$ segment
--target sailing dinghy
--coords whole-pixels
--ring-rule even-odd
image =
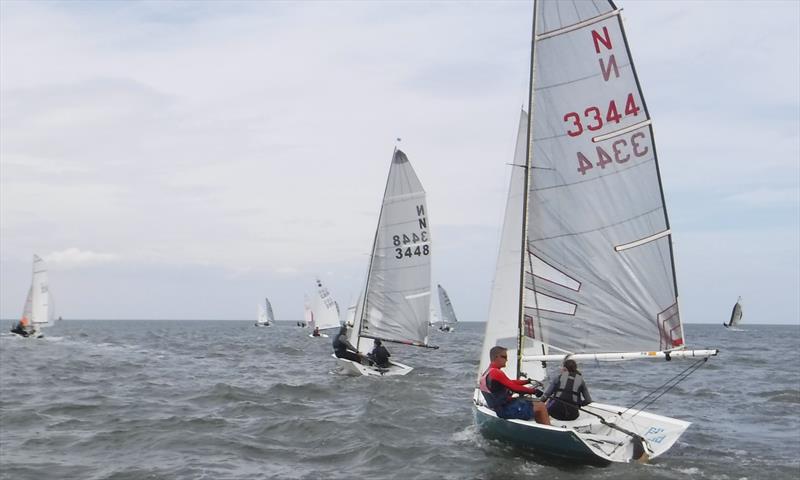
[[[401,151],[396,149],[393,156],[373,244],[366,280],[353,316],[353,326],[349,330],[348,340],[363,356],[372,349],[374,338],[385,342],[432,348],[439,348],[428,344],[431,279],[430,271],[431,247],[425,192],[406,155]],[[381,376],[406,375],[414,368],[392,360],[388,369],[359,363],[343,358],[337,358],[347,373],[358,375],[376,375]]]
[[[742,317],[742,313],[741,296],[739,296],[732,310],[730,318],[728,323],[723,323],[724,326],[730,329],[735,331],[741,329],[737,328],[741,321]]]
[[[22,316],[20,320],[11,330],[12,333],[22,337],[33,338],[42,338],[43,334],[42,329],[50,324],[54,316],[54,311],[52,299],[49,289],[47,271],[43,259],[37,255],[33,255],[33,267],[32,282],[28,292]]]
[[[309,334],[309,337],[319,337],[328,338],[327,334],[321,332],[328,329],[339,328],[341,324],[339,317],[340,315],[338,303],[333,298],[328,289],[322,284],[321,280],[316,279],[316,292],[309,297],[306,295],[306,320],[313,333]]]
[[[624,33],[620,12],[610,0],[561,1],[537,0],[534,5],[528,115],[522,111],[489,312],[478,373],[479,377],[489,366],[488,350],[497,345],[508,348],[507,376],[545,382],[547,361],[561,362],[568,356],[575,360],[605,360],[698,358],[698,367],[718,350],[688,350],[678,308],[678,297],[670,231],[661,185],[651,124]],[[552,419],[549,427],[532,421],[503,419],[487,406],[479,386],[473,396],[475,421],[482,434],[550,455],[581,462],[603,464],[655,458],[667,451],[688,427],[689,422],[632,409],[595,403],[580,408],[580,416],[571,422]]]
[[[271,304],[268,298],[265,298],[265,305],[258,304],[258,315],[256,323],[255,321],[255,326],[259,327],[264,326],[270,326],[274,321],[274,316]]]
[[[438,327],[441,332],[452,332],[455,330],[455,326],[458,321],[451,301],[445,289],[439,284],[437,284],[440,312],[441,310],[441,325]]]

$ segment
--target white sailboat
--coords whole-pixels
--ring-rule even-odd
[[[314,331],[308,336],[326,338],[329,336],[321,331],[341,327],[340,316],[338,303],[334,300],[329,291],[322,283],[320,279],[316,279],[316,292],[310,296],[306,296],[306,319],[308,326]]]
[[[441,325],[438,327],[441,332],[452,332],[455,330],[455,326],[458,321],[451,301],[445,289],[439,284],[437,284],[438,295],[439,299],[439,308],[441,312]]]
[[[670,231],[660,180],[651,123],[630,56],[619,10],[611,0],[571,1],[535,0],[534,11],[528,115],[522,112],[490,307],[478,373],[479,377],[489,367],[488,349],[497,345],[508,348],[507,375],[511,378],[528,378],[545,382],[547,361],[582,360],[672,359],[690,357],[706,359],[718,350],[685,350],[685,337],[680,319]],[[657,457],[670,449],[690,423],[642,411],[595,403],[581,408],[579,417],[572,421],[551,420],[551,427],[530,420],[502,419],[488,406],[478,386],[473,397],[475,421],[482,434],[547,454],[590,463],[625,462]]]
[[[739,296],[732,310],[730,318],[728,323],[723,323],[724,326],[732,330],[737,330],[742,318],[742,311],[741,296]]]
[[[431,243],[425,192],[406,155],[401,150],[395,150],[388,177],[365,284],[354,311],[353,324],[349,334],[349,340],[363,355],[371,350],[374,338],[386,342],[433,348],[439,348],[428,345],[428,330],[431,280],[430,275]],[[338,362],[350,373],[360,375],[406,375],[414,368],[392,360],[389,368],[380,368],[362,364],[339,357]]]
[[[258,315],[256,323],[255,321],[255,326],[259,327],[262,326],[270,326],[274,321],[274,316],[271,304],[268,298],[265,298],[265,305],[259,304],[258,307]]]
[[[37,255],[33,255],[33,265],[32,282],[29,289],[21,319],[11,330],[11,332],[22,337],[35,338],[39,338],[43,337],[42,329],[52,323],[54,316],[54,311],[52,299],[49,289],[47,271],[43,259]]]

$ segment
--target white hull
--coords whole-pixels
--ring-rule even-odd
[[[598,417],[584,412],[575,421],[562,421],[551,418],[551,426],[538,424],[533,421],[500,419],[494,411],[485,406],[481,392],[476,388],[473,399],[476,423],[484,435],[501,439],[522,447],[530,448],[542,454],[567,458],[588,463],[635,462],[635,442],[630,435],[602,424]],[[601,415],[607,422],[645,438],[646,454],[639,461],[656,458],[668,450],[689,426],[689,422],[636,410],[627,410],[621,417],[617,412],[622,412],[625,408],[594,403],[582,409]]]
[[[264,327],[271,326],[271,324],[269,323],[258,323],[258,322],[254,324],[256,325],[254,326],[259,327]]]
[[[330,337],[326,334],[322,333],[318,335],[309,334],[308,336],[312,338],[328,338]]]
[[[29,339],[36,338],[44,338],[43,332],[39,331],[35,331],[26,336],[25,335],[21,335],[15,332],[10,332],[12,336],[16,337]]]
[[[385,369],[374,366],[365,365],[346,359],[337,357],[333,355],[339,365],[348,375],[363,376],[399,376],[406,375],[412,371],[413,367],[397,362],[390,361],[390,367]]]

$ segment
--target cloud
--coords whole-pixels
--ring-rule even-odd
[[[31,252],[63,253],[63,265],[90,265],[119,273],[125,266],[159,274],[137,276],[129,288],[168,289],[164,279],[200,269],[221,315],[245,296],[217,279],[277,276],[293,299],[303,296],[289,290],[317,272],[338,271],[342,290],[355,295],[367,264],[395,138],[399,137],[427,192],[439,277],[453,295],[482,299],[469,306],[482,319],[508,181],[520,106],[527,100],[531,5],[524,2],[425,3],[391,2],[0,2],[0,232],[5,276],[13,260],[28,269]],[[693,3],[690,14],[682,2],[640,2],[621,0],[631,49],[654,123],[662,176],[673,228],[677,231],[736,226],[755,230],[797,221],[800,146],[797,2]],[[197,309],[190,292],[185,299],[170,298],[170,303]],[[136,304],[137,316],[165,305]],[[92,280],[103,283],[98,270]]]
[[[118,261],[121,259],[116,255],[107,253],[99,253],[87,250],[82,250],[73,247],[60,251],[53,252],[45,255],[45,260],[50,263],[59,265],[63,268],[82,267]]]
[[[762,188],[729,195],[726,200],[750,206],[761,207],[797,207],[800,203],[800,192],[797,188],[791,189],[770,189]]]

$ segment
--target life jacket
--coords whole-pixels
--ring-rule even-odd
[[[378,366],[384,367],[389,365],[389,360],[390,355],[387,349],[381,345],[374,348],[373,353],[373,359]]]
[[[29,324],[29,322],[28,318],[23,316],[19,323],[21,327],[27,327]]]
[[[493,367],[490,366],[480,377],[479,387],[488,406],[494,410],[506,404],[510,395],[508,390],[504,385],[489,378],[489,374]]]
[[[580,397],[580,391],[583,384],[582,376],[579,374],[572,374],[568,372],[563,372],[560,377],[558,385],[553,395],[555,399],[548,409],[551,415],[555,418],[561,420],[572,420],[577,419],[579,415]]]

